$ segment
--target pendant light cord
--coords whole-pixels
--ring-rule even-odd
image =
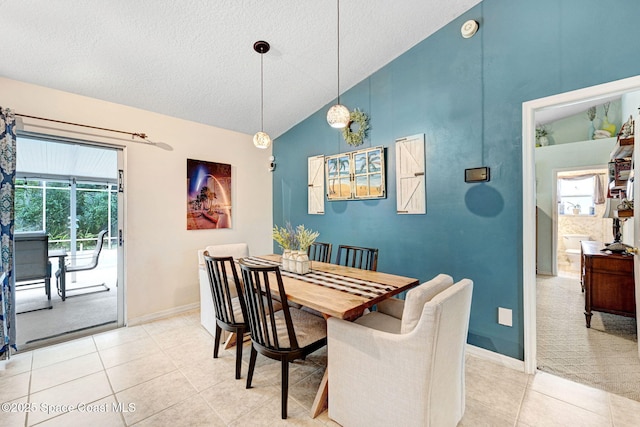
[[[264,97],[264,93],[263,72],[263,53],[260,54],[261,64],[261,131],[264,131],[264,124],[263,126],[264,120],[264,103],[263,101]]]
[[[270,46],[268,42],[260,40],[254,43],[253,48],[260,56],[260,94],[261,92],[260,104],[261,116],[260,114],[261,121],[260,134],[264,134],[264,62],[263,55],[270,51]],[[260,143],[256,143],[255,137],[259,137],[258,132],[254,138],[254,144],[260,148],[266,148],[270,143],[270,142],[264,146],[261,146]],[[270,140],[269,135],[262,135],[263,139],[265,137]]]
[[[340,2],[341,1],[337,0],[337,87],[338,91],[337,96],[337,104],[340,104]]]

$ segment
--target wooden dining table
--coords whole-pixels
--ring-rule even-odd
[[[347,320],[354,320],[361,316],[365,310],[384,300],[418,285],[418,279],[395,275],[382,272],[365,270],[327,263],[312,261],[310,274],[303,275],[282,271],[282,279],[287,298],[291,302],[313,309],[322,314],[325,318],[336,317]],[[328,391],[328,373],[326,368],[311,410],[311,416],[315,418],[327,407]],[[252,257],[248,259],[260,262],[281,263],[281,256],[272,254]],[[276,282],[271,280],[272,291],[278,292]]]

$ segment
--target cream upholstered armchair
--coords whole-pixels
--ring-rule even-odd
[[[378,310],[365,315],[351,323],[337,318],[328,318],[328,353],[329,417],[345,427],[402,425],[407,426],[455,426],[463,417],[465,405],[465,346],[467,337],[473,282],[466,278],[455,284],[450,276],[441,274],[409,291],[405,301],[393,298],[378,304]]]

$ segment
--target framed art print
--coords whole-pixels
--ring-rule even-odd
[[[197,160],[187,159],[187,230],[231,228],[232,222],[231,175],[231,165]]]

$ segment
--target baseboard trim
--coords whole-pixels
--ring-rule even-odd
[[[127,326],[134,326],[153,321],[158,320],[164,319],[170,317],[190,311],[195,310],[200,308],[200,303],[199,302],[176,307],[169,309],[129,319],[127,322]]]
[[[36,340],[32,340],[27,343],[18,346],[18,350],[16,354],[34,350],[40,348],[50,346],[93,335],[105,332],[116,330],[117,326],[117,321],[107,322],[103,324],[80,329],[75,331],[60,334],[50,337]]]
[[[468,344],[466,346],[466,353],[473,356],[494,362],[495,363],[518,371],[525,372],[525,367],[524,362],[514,358],[507,356],[475,346]]]
[[[519,371],[524,372],[525,365],[523,361],[472,345],[466,344],[466,353],[473,356],[494,362],[494,363]],[[133,326],[170,317],[200,308],[200,303],[193,303],[141,316],[130,319],[127,326]]]

